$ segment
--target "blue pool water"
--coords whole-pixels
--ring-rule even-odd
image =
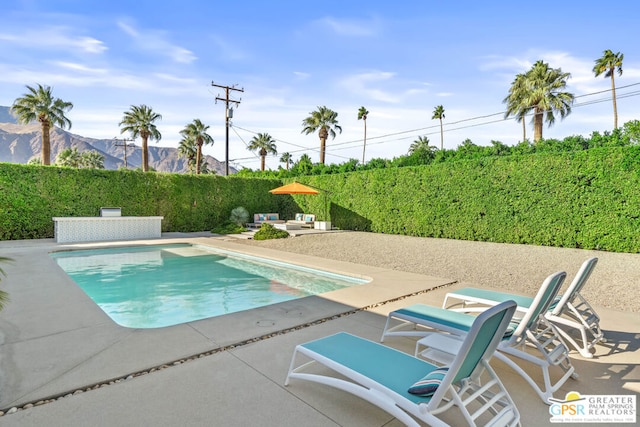
[[[51,255],[60,267],[119,325],[134,328],[158,328],[240,311],[330,291],[368,282],[365,280],[306,268],[201,246],[183,245],[151,246],[58,252]]]

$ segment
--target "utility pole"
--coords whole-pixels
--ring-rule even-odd
[[[235,85],[231,86],[227,86],[215,84],[212,80],[211,86],[222,88],[225,90],[225,97],[223,98],[218,95],[215,99],[217,104],[218,100],[225,102],[226,127],[226,135],[225,150],[226,154],[225,161],[225,176],[229,176],[229,128],[230,120],[233,115],[233,108],[229,109],[229,104],[234,102],[237,107],[240,104],[241,100],[236,100],[230,99],[230,91],[244,92],[244,89],[238,89]]]
[[[128,141],[134,141],[134,139],[122,138],[124,139],[119,139],[116,137],[114,137],[114,141],[116,142],[115,146],[122,146],[124,150],[124,157],[125,169],[128,168],[127,159],[127,148],[130,146],[136,146],[133,144],[127,144]],[[122,144],[118,144],[118,141],[122,141]]]

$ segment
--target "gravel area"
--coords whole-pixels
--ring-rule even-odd
[[[630,254],[535,246],[425,238],[361,232],[337,232],[331,233],[302,235],[294,238],[261,241],[238,240],[246,244],[349,262],[453,279],[470,286],[487,287],[515,293],[534,295],[542,282],[549,275],[560,270],[566,271],[568,276],[563,288],[569,284],[582,263],[588,258],[595,256],[600,260],[581,294],[593,305],[620,311],[640,312],[640,254]]]

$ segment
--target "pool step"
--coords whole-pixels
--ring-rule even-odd
[[[165,252],[169,252],[176,255],[183,257],[190,257],[197,256],[210,255],[209,253],[200,249],[188,246],[188,247],[166,248],[162,250]]]

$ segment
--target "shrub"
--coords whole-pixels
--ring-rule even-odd
[[[248,210],[241,206],[233,209],[231,212],[230,220],[239,226],[241,226],[249,221],[249,215]]]
[[[260,229],[254,234],[253,239],[256,240],[265,240],[274,239],[285,238],[289,237],[289,233],[287,231],[278,229],[267,223],[263,223]]]

